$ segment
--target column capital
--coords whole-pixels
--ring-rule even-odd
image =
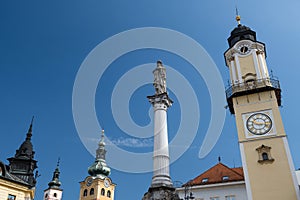
[[[168,94],[165,91],[165,93],[149,96],[147,96],[148,99],[150,103],[154,106],[157,104],[162,104],[166,106],[167,108],[171,106],[172,106],[173,101],[169,98]]]

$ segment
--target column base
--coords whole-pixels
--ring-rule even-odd
[[[180,199],[173,186],[167,186],[160,184],[162,185],[158,185],[159,184],[155,185],[154,187],[154,185],[149,188],[147,193],[145,193],[143,198],[141,199],[144,200],[180,200]]]

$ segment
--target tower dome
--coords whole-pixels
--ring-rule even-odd
[[[102,130],[101,140],[100,141],[98,145],[98,149],[96,151],[96,158],[94,163],[88,168],[88,172],[91,176],[96,177],[104,178],[110,175],[110,168],[107,166],[105,158],[106,152],[105,148],[104,135],[104,130]]]
[[[256,32],[252,30],[248,27],[240,23],[240,16],[237,16],[236,19],[238,23],[238,26],[231,31],[231,35],[230,36],[227,40],[228,40],[228,45],[229,43],[230,48],[234,46],[238,41],[243,40],[250,40],[256,42]]]

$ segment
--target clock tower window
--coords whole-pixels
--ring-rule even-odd
[[[83,196],[87,196],[87,189],[85,189],[83,193]]]
[[[105,196],[105,189],[103,187],[101,190],[101,195],[104,196]]]
[[[94,188],[91,188],[90,193],[90,195],[94,195]]]
[[[109,197],[111,197],[111,192],[109,190],[107,193],[107,197],[111,198]]]
[[[272,163],[274,160],[275,159],[271,157],[271,147],[270,147],[263,145],[259,147],[255,150],[258,152],[259,159],[258,162],[262,164],[267,163]]]

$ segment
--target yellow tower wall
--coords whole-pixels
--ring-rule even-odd
[[[296,180],[294,174],[293,162],[292,162],[280,113],[274,91],[267,91],[238,97],[233,99],[234,108],[236,116],[236,121],[244,169],[245,177],[250,185],[248,186],[251,193],[252,199],[256,200],[265,199],[280,200],[287,199],[291,200],[296,199],[299,192],[299,188],[295,188],[296,184]],[[274,129],[273,128],[274,133],[269,135],[268,134],[260,136],[247,137],[245,125],[245,117],[242,116],[254,112],[265,111],[269,109],[272,114],[272,118]],[[265,163],[258,162],[259,155],[256,149],[263,145],[271,147],[271,155],[274,161]]]

